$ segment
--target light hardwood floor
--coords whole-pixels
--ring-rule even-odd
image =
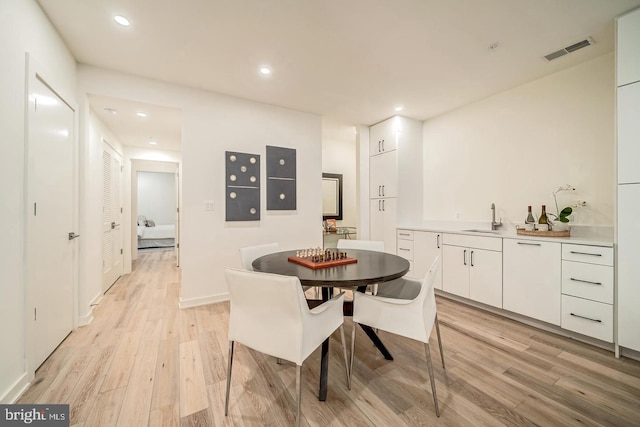
[[[431,345],[441,417],[435,415],[422,344],[381,332],[381,337],[396,359],[390,362],[383,359],[360,330],[357,337],[352,390],[347,390],[338,332],[332,338],[327,402],[317,400],[320,352],[316,350],[303,365],[302,390],[302,426],[416,426],[445,425],[452,426],[537,425],[543,426],[596,425],[625,426],[640,425],[640,363],[629,359],[615,359],[612,353],[510,321],[439,297],[438,308],[447,370],[443,371],[434,332]],[[278,365],[274,359],[236,345],[229,417],[223,416],[226,373],[228,303],[178,310],[179,281],[172,252],[142,253],[132,274],[123,277],[110,289],[94,311],[94,322],[73,332],[37,371],[34,382],[17,403],[70,403],[72,426],[273,426],[294,424],[295,367],[288,362]],[[352,324],[347,318],[344,325],[349,338]]]

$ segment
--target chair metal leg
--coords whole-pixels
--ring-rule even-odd
[[[438,402],[437,398],[435,381],[434,377],[431,357],[429,344],[425,342],[425,349],[428,369],[432,390],[435,408],[436,415],[439,417],[440,416]]]
[[[353,370],[353,365],[355,349],[355,345],[356,329],[358,324],[354,321],[352,327],[351,345],[350,360],[348,372],[349,378],[348,382],[349,388],[350,390],[351,381],[351,377]]]
[[[301,365],[296,365],[296,389],[297,399],[296,422],[296,427],[300,427],[301,411]]]
[[[225,401],[225,416],[229,415],[228,414],[229,398],[230,392],[230,385],[232,369],[232,365],[234,349],[234,341],[229,341],[228,367],[227,374],[226,396]]]
[[[344,331],[344,327],[342,324],[340,327],[341,340],[344,358],[345,366],[345,373],[346,373],[348,389],[350,390],[351,388],[351,380],[348,362],[346,345],[346,341]]]
[[[438,318],[436,313],[435,318],[435,323],[439,348],[441,356],[442,365],[443,369],[446,369],[445,366],[442,343],[440,331]]]

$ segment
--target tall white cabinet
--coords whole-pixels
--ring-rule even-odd
[[[398,224],[409,224],[421,221],[422,203],[422,124],[418,121],[399,116],[395,116],[370,127],[369,163],[370,239],[383,241],[386,252],[395,254],[397,250],[397,238],[396,231]]]
[[[640,351],[640,264],[637,259],[640,252],[640,224],[638,217],[640,210],[640,138],[640,8],[617,19],[616,69],[617,77],[617,149],[618,156],[617,171],[618,194],[617,203],[617,269],[618,345],[624,348]]]

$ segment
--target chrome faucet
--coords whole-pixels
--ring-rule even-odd
[[[495,205],[493,202],[491,205],[492,214],[491,229],[492,230],[497,230],[498,227],[502,226],[502,222],[496,222],[495,217],[496,219],[495,212]]]

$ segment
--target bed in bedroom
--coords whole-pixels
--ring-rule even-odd
[[[138,249],[174,247],[175,243],[175,224],[168,224],[164,225],[160,224],[155,224],[153,220],[150,220],[140,215],[138,218],[137,234],[138,238]]]

